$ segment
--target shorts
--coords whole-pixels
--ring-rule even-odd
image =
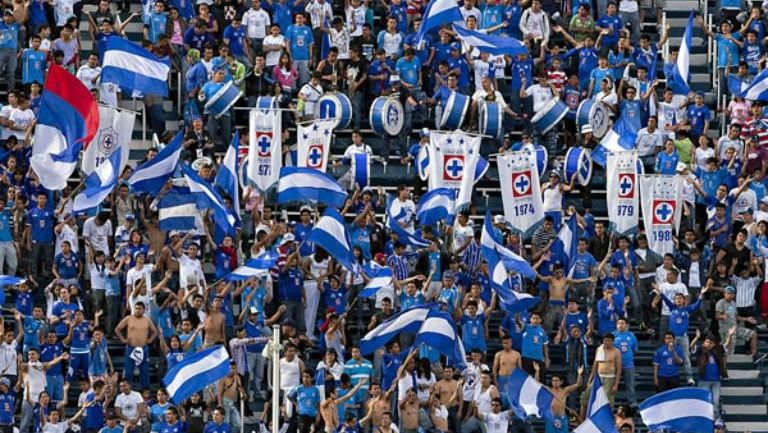
[[[638,5],[642,8],[650,8],[650,5],[652,2],[654,6],[659,9],[665,9],[667,1],[665,0],[641,0],[640,5]]]
[[[750,340],[755,333],[754,330],[738,325],[736,331],[734,338],[739,338],[743,340]],[[728,329],[722,329],[722,326],[719,333],[720,333],[721,342],[725,343],[728,333]],[[727,354],[732,354],[734,350],[736,345],[736,341],[734,341],[732,345],[727,349]]]

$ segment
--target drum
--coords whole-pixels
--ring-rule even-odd
[[[230,109],[238,100],[242,95],[242,91],[235,85],[233,81],[230,81],[219,89],[205,104],[205,110],[217,119],[228,112]]]
[[[404,109],[401,103],[395,98],[381,96],[375,99],[371,107],[369,118],[371,127],[376,134],[381,135],[386,135],[395,136],[399,134],[404,124]]]
[[[334,125],[334,129],[344,129],[348,128],[352,117],[352,109],[350,99],[343,93],[334,92],[322,95],[318,100],[315,105],[314,111],[315,119],[335,119]]]
[[[479,107],[479,128],[481,134],[487,135],[499,139],[503,132],[502,122],[503,116],[503,111],[500,104],[494,101],[486,101]]]
[[[538,171],[539,177],[541,178],[547,166],[548,162],[548,152],[545,146],[539,145],[535,145],[534,150],[536,158],[536,163]]]
[[[568,112],[568,106],[558,98],[555,98],[546,104],[544,108],[534,115],[531,122],[534,126],[541,134],[545,134],[558,124]]]
[[[598,139],[603,137],[607,132],[610,127],[610,110],[604,103],[590,99],[581,102],[576,113],[576,120],[579,132],[584,124],[591,124],[593,131],[593,136]]]
[[[636,162],[636,173],[639,175],[644,175],[645,173],[645,169],[643,164],[641,160],[639,158]]]
[[[585,186],[589,183],[592,174],[593,164],[590,151],[582,147],[572,147],[567,150],[564,164],[565,182],[569,183],[574,176],[580,185]]]
[[[453,91],[447,101],[445,106],[440,124],[441,129],[443,128],[451,130],[459,129],[463,122],[465,116],[470,104],[470,98],[463,94]]]
[[[257,98],[256,108],[263,111],[267,111],[277,109],[279,108],[277,98],[269,96],[261,96]]]

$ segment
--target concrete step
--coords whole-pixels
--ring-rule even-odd
[[[729,369],[728,371],[729,379],[737,380],[742,379],[754,380],[759,378],[760,374],[759,370],[733,370]]]
[[[768,412],[768,410],[765,405],[760,404],[742,405],[725,405],[724,403],[723,408],[728,415],[766,415]]]
[[[668,0],[665,5],[666,5],[665,9],[668,11],[685,11],[693,9],[699,9],[699,0]]]
[[[725,386],[721,388],[721,396],[762,396],[764,391],[762,387],[753,386],[751,387],[735,387]]]
[[[728,365],[730,366],[733,363],[752,363],[752,359],[751,355],[747,354],[732,354],[727,356]]]
[[[737,421],[728,423],[727,427],[729,432],[745,432],[749,431],[752,433],[761,433],[768,432],[768,422],[739,422]]]

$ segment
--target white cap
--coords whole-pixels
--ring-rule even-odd
[[[285,233],[287,234],[283,235],[282,240],[280,245],[283,245],[289,242],[294,242],[295,240],[295,236],[291,233]]]
[[[688,165],[682,162],[678,162],[676,167],[676,171],[679,172],[684,171],[688,169]]]

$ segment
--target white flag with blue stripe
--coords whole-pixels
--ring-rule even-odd
[[[599,374],[595,374],[589,401],[584,422],[573,432],[576,433],[617,433],[616,427],[610,403],[607,396],[600,379]]]
[[[354,258],[350,239],[342,216],[334,208],[328,208],[310,232],[306,240],[325,249],[328,253],[348,270],[352,271]]]
[[[231,360],[224,346],[217,345],[185,357],[168,372],[162,380],[171,400],[176,404],[180,404],[192,395],[210,385],[218,382],[229,374]]]
[[[172,141],[166,146],[152,159],[143,163],[137,167],[127,182],[132,188],[134,192],[141,193],[156,194],[164,185],[169,178],[174,174],[179,158],[182,147],[183,134],[184,130],[180,130],[176,135]]]
[[[73,205],[73,211],[77,212],[96,207],[103,202],[116,186],[122,159],[122,150],[116,149],[106,162],[99,165],[85,180],[85,188],[75,197]]]
[[[639,407],[641,418],[650,431],[658,431],[664,429],[676,432],[712,432],[714,425],[714,410],[712,392],[706,389],[690,387],[682,387],[656,394],[642,402]]]
[[[397,222],[405,216],[406,211],[402,207],[399,215],[394,215],[392,210],[393,206],[392,205],[393,201],[391,196],[387,195],[387,226],[397,237],[399,242],[407,246],[413,246],[419,248],[430,246],[430,242],[416,235],[410,233],[399,225]]]
[[[241,281],[256,277],[266,276],[271,268],[276,264],[279,255],[273,251],[267,251],[253,258],[252,258],[241,266],[237,268],[224,278],[228,281]]]
[[[240,137],[239,132],[236,132],[233,137],[214,180],[214,185],[218,187],[229,196],[232,203],[232,208],[238,212],[232,212],[238,225],[240,221],[239,214],[240,205],[239,200],[239,188],[238,175],[239,171],[238,164],[238,154],[240,146]]]
[[[416,210],[417,218],[421,225],[430,225],[445,221],[447,225],[452,225],[456,212],[455,191],[448,188],[437,188],[429,191],[420,198]]]
[[[421,344],[426,344],[440,353],[446,356],[450,364],[457,368],[462,369],[466,364],[466,355],[464,346],[456,332],[456,327],[453,319],[448,313],[437,310],[430,312],[428,316],[422,324],[416,336],[413,346],[417,346]]]
[[[768,101],[768,69],[763,69],[744,90],[745,82],[739,82],[739,88],[744,89],[740,93],[741,96],[746,99],[756,101]],[[736,83],[732,84],[731,81],[731,77],[729,77],[729,88],[732,88],[732,93]]]
[[[192,230],[196,228],[200,219],[200,213],[197,207],[197,201],[195,196],[191,194],[188,188],[173,187],[170,191],[161,197],[158,202],[159,228],[165,231],[175,230],[180,231]]]
[[[515,413],[520,419],[525,420],[530,416],[535,416],[542,419],[553,421],[553,415],[551,407],[554,397],[552,393],[540,383],[520,369],[516,368],[510,377],[507,384],[507,395],[511,406]]]
[[[192,194],[197,198],[197,204],[199,209],[204,210],[212,209],[214,213],[214,222],[224,233],[233,234],[236,223],[236,219],[231,209],[227,208],[222,198],[215,190],[212,185],[201,178],[192,168],[185,164],[181,164],[182,173]]]
[[[508,269],[516,271],[526,278],[532,279],[536,279],[536,273],[528,261],[502,245],[493,238],[493,229],[491,219],[490,210],[487,210],[482,232],[481,237],[481,244],[484,254],[486,250],[495,251]]]
[[[431,0],[425,9],[420,27],[419,27],[416,40],[421,41],[426,33],[435,28],[439,27],[445,23],[457,21],[463,23],[463,17],[459,8],[458,3],[454,0]]]
[[[280,178],[278,186],[278,193],[277,204],[282,204],[290,202],[308,202],[318,203],[337,208],[342,207],[347,197],[347,193],[340,187],[337,181],[333,177],[315,169],[303,167],[283,167],[280,171]]]
[[[112,83],[125,89],[137,91],[141,93],[162,96],[168,96],[168,88],[167,83],[170,66],[168,60],[160,60],[153,54],[139,45],[118,36],[110,36],[107,41],[102,64],[101,83]]]
[[[607,154],[611,152],[622,152],[635,149],[638,131],[633,123],[629,118],[626,110],[621,113],[618,120],[602,139],[591,155],[593,162],[605,167],[607,163]]]
[[[562,226],[550,248],[552,255],[552,260],[558,261],[562,263],[565,274],[570,276],[570,271],[573,264],[573,260],[577,253],[579,227],[578,226],[576,217],[572,215],[569,219],[567,223]]]
[[[357,295],[363,298],[369,298],[376,295],[380,289],[390,286],[392,283],[393,275],[392,270],[388,267],[380,267],[373,270],[373,274],[370,278],[364,289]]]
[[[695,10],[691,10],[689,17],[677,56],[677,60],[671,71],[668,81],[668,87],[672,88],[676,94],[682,94],[687,96],[690,91],[690,53],[692,46],[693,23],[695,14]]]
[[[376,350],[386,345],[389,341],[403,333],[410,333],[417,332],[435,305],[431,304],[413,308],[402,312],[385,321],[369,332],[360,340],[360,350],[363,355],[371,354]]]
[[[498,36],[494,36],[474,31],[454,24],[453,29],[465,45],[470,47],[475,48],[481,52],[486,52],[493,55],[505,55],[514,56],[520,54],[527,54],[529,49],[519,40],[512,37]]]

